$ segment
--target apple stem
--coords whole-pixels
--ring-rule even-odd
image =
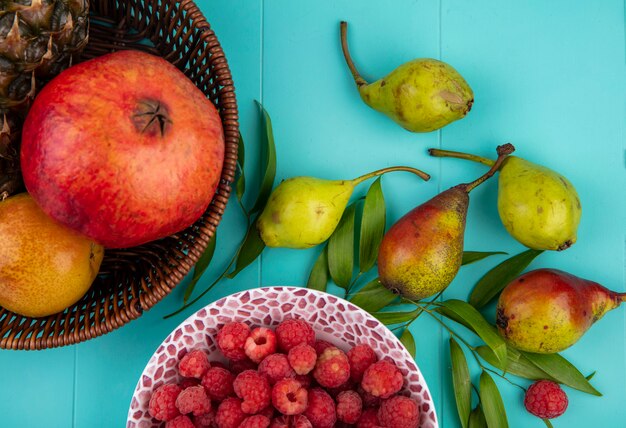
[[[507,156],[514,152],[515,149],[513,145],[509,143],[497,147],[497,151],[498,157],[494,163],[488,171],[483,175],[474,181],[470,183],[461,184],[458,187],[462,188],[468,193],[488,179],[493,176]]]
[[[373,177],[379,176],[386,173],[396,171],[401,171],[410,172],[418,176],[424,180],[424,181],[428,181],[430,179],[430,175],[418,169],[406,166],[395,166],[377,170],[356,178],[351,181],[356,185]]]
[[[481,156],[459,152],[439,149],[430,148],[432,149],[428,149],[429,154],[434,157],[447,157],[463,159],[472,161],[483,164],[490,167],[494,165],[495,161]]]
[[[340,21],[340,32],[342,49],[345,60],[352,74],[357,87],[360,87],[368,84],[368,82],[363,79],[359,73],[353,61],[349,52],[348,44],[347,39],[347,29],[348,23],[345,21]]]

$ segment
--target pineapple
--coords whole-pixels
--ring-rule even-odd
[[[73,58],[87,43],[89,5],[87,0],[26,0],[6,1],[0,0],[0,198],[18,190],[20,186],[18,153],[19,129],[30,104],[36,93],[45,82],[72,64]]]

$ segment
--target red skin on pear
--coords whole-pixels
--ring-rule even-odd
[[[224,141],[222,125],[216,108],[184,74],[164,59],[137,51],[120,51],[78,64],[63,72],[44,87],[33,103],[23,127],[21,150],[21,165],[27,190],[47,214],[61,223],[110,248],[128,248],[171,235],[193,224],[206,210],[218,186],[224,157]]]

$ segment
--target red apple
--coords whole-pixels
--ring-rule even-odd
[[[47,84],[36,98],[25,121],[22,134],[21,159],[24,181],[28,191],[46,213],[61,223],[110,248],[128,248],[170,235],[194,223],[207,209],[219,182],[224,155],[224,141],[222,125],[216,108],[184,74],[164,59],[137,51],[121,51],[81,63],[66,70]]]

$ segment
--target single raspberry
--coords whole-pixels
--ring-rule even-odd
[[[288,359],[291,366],[298,375],[305,375],[312,371],[315,366],[317,359],[317,354],[314,348],[307,344],[302,343],[289,350],[288,355]]]
[[[416,401],[410,398],[402,396],[395,396],[383,401],[378,411],[378,418],[381,425],[387,428],[417,428],[419,424],[420,414],[419,406]]]
[[[402,389],[403,381],[403,376],[395,364],[388,361],[379,361],[369,366],[364,373],[361,384],[364,390],[377,397],[384,398],[382,399],[388,398]]]
[[[249,359],[258,364],[266,357],[276,352],[277,346],[276,334],[270,329],[263,327],[259,327],[252,330],[245,343],[244,350]]]
[[[323,340],[316,340],[313,346],[315,350],[318,355],[321,355],[325,349],[330,347],[334,347],[335,346],[331,343],[327,341]]]
[[[306,389],[302,387],[301,383],[294,379],[284,379],[277,382],[272,389],[272,404],[278,411],[284,415],[293,415],[303,413],[307,406],[308,402],[308,393]]]
[[[249,370],[257,370],[258,367],[257,364],[247,358],[246,359],[237,361],[231,360],[229,364],[230,371],[236,375],[244,371]]]
[[[558,417],[564,413],[568,406],[568,399],[566,394],[557,383],[545,380],[541,380],[532,384],[528,389],[525,395],[524,404],[528,412],[540,418],[550,419]]]
[[[182,391],[183,390],[187,388],[192,386],[196,386],[200,384],[200,380],[195,378],[183,378],[178,384]]]
[[[201,415],[193,416],[193,421],[195,428],[210,428],[214,427],[215,423],[215,414],[212,410],[211,412]]]
[[[239,428],[268,428],[271,422],[269,418],[263,415],[253,415],[255,416],[250,416],[243,420]]]
[[[350,364],[350,374],[352,379],[356,382],[361,382],[364,373],[367,368],[378,360],[378,359],[373,349],[368,344],[358,344],[347,352],[347,356]]]
[[[304,413],[314,428],[332,428],[336,421],[336,413],[334,400],[322,388],[314,388],[309,391],[308,398],[308,406]]]
[[[258,369],[259,372],[267,376],[271,385],[275,384],[278,381],[285,378],[293,378],[297,375],[290,365],[286,355],[277,353],[268,356],[259,364]]]
[[[192,350],[181,358],[178,366],[179,374],[184,377],[191,378],[196,378],[200,379],[210,367],[210,363],[205,352],[201,350]]]
[[[292,348],[302,343],[308,344],[313,346],[315,342],[315,334],[311,326],[305,321],[301,319],[287,319],[279,324],[276,330],[277,341],[280,349],[287,352]]]
[[[249,336],[250,330],[246,324],[239,322],[234,322],[224,325],[217,334],[217,345],[223,355],[232,360],[237,361],[246,359],[247,357],[244,350],[244,346],[247,338]]]
[[[303,415],[295,415],[291,416],[281,416],[272,420],[272,425],[271,423],[270,428],[311,428],[313,427],[310,421]]]
[[[161,421],[168,421],[180,415],[180,413],[176,406],[176,399],[182,390],[177,384],[165,384],[156,389],[151,396],[149,403],[149,412],[151,416]]]
[[[218,428],[238,428],[240,424],[247,416],[241,409],[241,402],[238,398],[230,397],[221,402],[217,410],[215,417],[215,422]]]
[[[185,389],[179,394],[176,400],[176,406],[181,414],[193,413],[195,415],[201,415],[210,412],[211,408],[211,402],[203,386],[200,385],[196,386],[192,386]]]
[[[261,374],[253,370],[246,370],[238,375],[235,379],[233,386],[236,395],[243,400],[241,407],[242,411],[247,414],[255,414],[265,408],[270,404],[271,389],[267,378]]]
[[[350,424],[355,424],[360,418],[362,411],[362,399],[356,391],[350,390],[339,393],[336,399],[337,404],[336,407],[337,418],[341,421]]]
[[[180,416],[166,422],[165,427],[166,428],[195,428],[194,424],[188,416],[184,415],[180,415]]]
[[[228,370],[223,368],[212,366],[205,374],[202,379],[201,383],[211,400],[221,401],[230,396],[234,395],[233,385],[234,377]]]
[[[380,423],[378,419],[378,408],[370,408],[364,410],[356,424],[356,428],[381,428]]]
[[[305,389],[309,389],[313,381],[313,380],[310,374],[308,375],[296,375],[294,379],[298,381]]]
[[[347,381],[350,376],[350,368],[347,356],[343,351],[335,347],[331,347],[326,349],[318,358],[313,372],[313,376],[318,383],[324,387],[331,388],[338,387]]]
[[[369,393],[364,390],[360,384],[357,389],[357,391],[361,397],[363,402],[364,407],[368,408],[371,407],[379,407],[381,400],[379,397],[376,397]]]

